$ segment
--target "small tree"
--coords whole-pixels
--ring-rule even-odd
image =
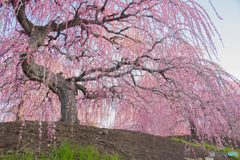
[[[1,25],[0,73],[2,116],[7,116],[4,112],[10,108],[17,107],[20,101],[24,100],[25,119],[35,119],[46,120],[50,117],[62,121],[79,123],[79,119],[82,115],[77,111],[86,109],[86,105],[92,107],[90,113],[99,110],[103,110],[110,101],[117,101],[119,107],[112,111],[115,115],[116,125],[120,127],[125,125],[138,126],[138,130],[157,134],[163,128],[159,127],[163,122],[174,123],[181,119],[195,128],[192,132],[215,132],[219,122],[224,128],[219,128],[227,133],[227,129],[231,129],[232,133],[238,134],[235,118],[239,116],[239,112],[228,112],[239,109],[239,103],[235,100],[239,97],[231,87],[230,79],[240,84],[219,66],[211,61],[211,55],[215,55],[215,48],[211,38],[215,34],[219,35],[205,10],[197,2],[190,0],[139,0],[135,1],[93,0],[86,1],[82,0],[1,0],[1,15],[3,15]],[[211,128],[208,123],[216,125]],[[57,109],[60,104],[61,110]]]

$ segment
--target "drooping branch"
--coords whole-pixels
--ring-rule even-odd
[[[106,72],[110,73],[108,72],[113,72],[117,70],[122,66],[120,62],[117,62],[116,66],[109,68],[104,68],[100,67],[98,68],[94,68],[87,71],[84,71],[80,76],[76,77],[73,77],[69,79],[74,79],[76,82],[81,81],[84,79],[82,78],[89,74],[96,72]]]
[[[122,73],[113,74],[105,73],[99,74],[98,76],[90,77],[82,78],[81,82],[82,81],[93,81],[103,78],[103,77],[116,78],[125,77],[123,76],[130,74],[132,72],[131,68],[130,70]]]
[[[135,16],[139,11],[133,14],[125,14],[126,10],[128,10],[131,5],[129,5],[124,9],[119,17],[107,18],[103,18],[103,20],[100,24],[97,19],[93,20],[87,20],[79,17],[78,10],[76,12],[74,19],[64,22],[63,22],[58,25],[53,21],[45,26],[34,26],[34,31],[32,34],[29,28],[33,29],[33,24],[29,20],[25,18],[27,24],[21,24],[22,20],[25,15],[24,9],[25,9],[24,4],[19,4],[19,8],[23,11],[19,15],[19,22],[25,30],[30,36],[29,44],[36,50],[39,46],[43,45],[43,40],[47,37],[48,33],[52,31],[56,31],[59,33],[67,28],[75,27],[80,24],[82,29],[87,31],[91,34],[98,38],[100,35],[89,30],[85,25],[92,24],[97,24],[102,26],[109,33],[114,33],[115,35],[119,35],[132,40],[136,42],[136,40],[122,33],[120,33],[130,28],[128,27],[122,29],[118,32],[115,32],[108,29],[103,23],[106,22],[116,21],[120,20],[125,19],[131,16]],[[113,67],[107,68],[96,68],[88,70],[83,72],[80,76],[71,78],[69,79],[74,79],[75,82],[82,81],[94,81],[101,78],[106,77],[118,78],[132,73],[133,70],[141,70],[146,71],[150,73],[156,72],[162,74],[167,71],[175,67],[170,67],[163,69],[151,69],[140,65],[138,61],[140,59],[137,59],[132,62],[124,60],[119,62]],[[23,61],[22,66],[24,72],[29,79],[38,81],[43,82],[44,77],[46,73],[46,79],[48,79],[48,75],[50,75],[49,88],[54,92],[56,92],[55,83],[54,79],[57,76],[47,71],[45,71],[43,66],[35,63],[34,57],[30,57],[29,63],[26,59],[26,55],[22,54]],[[82,91],[84,95],[86,95],[91,99],[95,98],[99,96],[97,92],[92,92],[94,93],[89,94],[87,90],[82,86],[75,84],[77,86],[76,88]],[[125,65],[129,65],[129,70],[122,73],[113,73]],[[96,72],[102,72],[98,75],[93,77],[87,77],[85,76]],[[60,51],[59,47],[53,46],[62,54],[66,55],[69,60],[73,58]],[[109,39],[103,36],[107,41],[112,42],[111,38]],[[106,0],[103,8],[106,6],[107,2]],[[144,59],[144,56],[140,57]],[[155,58],[151,60],[156,60]],[[135,82],[133,77],[133,81]]]
[[[160,93],[166,97],[166,94],[163,94],[162,92],[152,88],[143,87],[137,84],[133,74],[134,69],[136,71],[145,71],[151,74],[158,73],[163,76],[168,83],[170,79],[166,77],[164,73],[177,67],[174,66],[168,67],[161,69],[153,69],[146,67],[142,66],[139,62],[140,58],[145,58],[150,59],[153,61],[158,61],[161,59],[153,58],[149,57],[151,56],[144,55],[139,57],[132,62],[131,62],[127,59],[122,58],[122,61],[117,62],[114,67],[106,68],[98,67],[100,68],[94,68],[83,72],[80,76],[76,77],[69,78],[69,80],[73,80],[76,82],[92,81],[96,81],[104,77],[115,78],[120,78],[129,75],[131,76],[133,83],[136,87],[146,90],[154,91]],[[99,93],[97,92],[98,91],[89,93],[86,88],[82,85],[77,85],[77,89],[81,90],[84,95],[88,98],[90,99],[94,99],[99,97]],[[120,73],[116,72],[124,65],[128,65],[129,66],[128,70]],[[88,75],[92,74],[95,73],[98,75],[88,77]],[[107,96],[104,94],[103,94],[103,95]]]
[[[75,86],[77,90],[81,90],[81,91],[84,95],[86,99],[92,99],[103,98],[107,98],[107,92],[111,92],[112,94],[118,98],[122,97],[117,93],[115,89],[113,89],[117,86],[112,86],[107,89],[104,91],[88,91],[85,86],[77,83],[75,83]]]

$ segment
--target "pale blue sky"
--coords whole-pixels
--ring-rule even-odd
[[[221,42],[221,41],[218,40],[218,37],[215,38],[214,41],[216,45],[218,53],[218,57],[220,61],[220,65],[228,72],[240,80],[240,0],[211,0],[212,4],[214,5],[216,10],[223,19],[224,20],[221,20],[217,17],[208,0],[197,0],[197,2],[203,6],[209,14],[212,20],[220,34],[223,40],[224,45],[224,49]]]

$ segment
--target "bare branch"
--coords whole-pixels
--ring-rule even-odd
[[[29,37],[31,34],[33,26],[34,27],[33,23],[28,20],[26,15],[25,12],[25,7],[24,3],[30,1],[28,0],[21,0],[19,1],[15,0],[11,0],[11,3],[14,9],[15,9],[15,13],[18,21],[27,33]]]
[[[71,61],[73,60],[73,57],[63,52],[55,45],[52,46],[60,52],[60,54],[67,56],[65,57]]]

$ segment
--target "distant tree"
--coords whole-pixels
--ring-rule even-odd
[[[181,120],[189,124],[190,128],[197,128],[191,133],[200,132],[216,133],[217,129],[229,133],[228,128],[233,133],[238,134],[235,118],[239,116],[239,102],[235,100],[239,97],[231,86],[230,80],[239,85],[239,83],[219,66],[211,61],[211,56],[216,56],[216,51],[211,37],[215,34],[220,37],[207,13],[199,4],[192,0],[132,0],[128,1],[122,0],[32,0],[1,0],[1,14],[3,18],[1,23],[0,56],[0,95],[2,106],[0,114],[6,118],[11,115],[7,111],[11,108],[17,107],[20,102],[24,101],[24,115],[25,119],[47,120],[52,119],[78,123],[86,113],[101,116],[98,111],[108,110],[115,115],[115,126],[121,127],[126,126],[135,126],[135,130],[139,130],[156,134],[168,126],[163,123],[171,125]],[[107,105],[113,101],[117,102],[117,107],[113,110]],[[87,110],[88,112],[77,112]],[[228,112],[234,110],[238,112]]]

